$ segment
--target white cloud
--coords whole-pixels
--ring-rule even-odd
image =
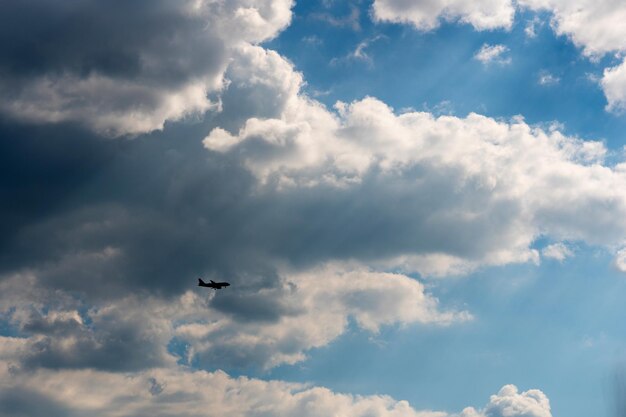
[[[462,0],[433,0],[416,2],[401,0],[375,0],[372,7],[374,20],[411,24],[419,30],[429,31],[437,28],[442,20],[453,21],[457,20],[463,23],[471,24],[476,30],[507,29],[511,27],[515,10],[510,0],[482,0],[469,2]]]
[[[623,2],[611,0],[601,0],[597,1],[587,0],[521,0],[518,5],[536,10],[547,10],[553,13],[552,25],[558,35],[568,35],[575,44],[583,48],[584,53],[588,56],[598,56],[608,52],[626,49],[626,29],[623,24],[626,18],[626,6]]]
[[[38,402],[44,402],[50,406],[47,415],[87,415],[95,417],[111,417],[120,415],[120,408],[125,416],[147,415],[161,417],[176,415],[188,417],[210,416],[255,417],[285,417],[289,416],[312,417],[324,417],[332,415],[352,417],[453,417],[445,412],[415,410],[407,401],[399,401],[384,395],[360,396],[333,392],[327,388],[279,381],[267,381],[242,377],[234,378],[223,372],[189,371],[179,367],[154,369],[128,374],[111,373],[91,370],[73,371],[48,371],[24,372],[9,369],[6,362],[0,362],[0,398],[0,405],[9,404],[16,415],[31,415]],[[484,414],[470,414],[472,409],[464,410],[462,416],[511,417],[551,417],[548,400],[542,392],[534,389],[517,395],[515,386],[507,385],[496,395],[492,396]],[[27,395],[14,395],[19,392]]]
[[[560,78],[546,71],[541,71],[539,75],[538,82],[540,85],[547,86],[555,85],[559,83],[560,82]]]
[[[542,249],[542,253],[543,257],[549,258],[557,260],[561,262],[567,258],[573,256],[572,250],[564,244],[559,242],[554,244],[549,245]]]
[[[487,417],[501,417],[514,416],[537,417],[552,417],[549,400],[546,395],[539,390],[535,389],[530,390],[519,393],[517,387],[513,385],[506,385],[499,391],[497,395],[492,395],[489,403],[485,408],[484,412]]]
[[[483,44],[479,51],[474,55],[474,58],[480,61],[484,64],[497,63],[502,65],[511,63],[511,58],[503,56],[510,50],[506,46],[498,44],[499,45],[493,45]]]
[[[617,252],[615,256],[614,263],[614,264],[617,269],[622,272],[626,272],[626,249],[622,249],[618,251]]]
[[[619,65],[611,68],[605,69],[601,82],[601,85],[604,91],[608,101],[607,110],[617,112],[623,112],[626,108],[626,60]]]
[[[237,156],[259,180],[259,192],[271,190],[287,193],[313,188],[333,199],[349,195],[353,203],[352,219],[368,218],[361,227],[377,224],[378,230],[395,230],[386,241],[385,251],[367,262],[398,262],[394,267],[413,268],[412,272],[443,274],[471,270],[475,266],[538,261],[538,253],[529,247],[537,236],[546,234],[558,240],[583,240],[589,243],[609,246],[621,243],[626,232],[626,171],[623,164],[612,167],[602,164],[606,150],[602,143],[564,136],[557,130],[529,126],[520,118],[507,123],[472,113],[464,118],[419,112],[394,113],[389,106],[371,97],[348,104],[337,102],[335,114],[319,103],[278,86],[285,108],[277,117],[248,119],[238,133],[232,133],[220,128],[212,130],[203,142],[208,149]]]

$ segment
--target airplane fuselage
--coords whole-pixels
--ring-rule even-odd
[[[215,282],[211,279],[209,283],[204,282],[201,278],[198,278],[198,286],[203,287],[212,288],[216,290],[221,289],[231,285],[227,282]]]

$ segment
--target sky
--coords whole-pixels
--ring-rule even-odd
[[[371,417],[622,417],[626,415],[626,336],[623,325],[626,280],[626,4],[613,0],[351,0],[159,0],[101,1],[4,0],[0,10],[0,416]],[[197,277],[232,283],[220,291],[197,287]]]

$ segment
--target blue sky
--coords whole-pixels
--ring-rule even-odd
[[[209,416],[490,417],[623,416],[614,404],[626,395],[615,387],[626,361],[622,300],[626,289],[626,115],[626,32],[620,22],[626,7],[607,0],[374,1],[206,0],[137,0],[114,5],[98,0],[80,0],[61,6],[46,0],[0,4],[0,128],[0,236],[0,416]],[[196,286],[198,276],[232,283],[227,289],[207,292]]]
[[[445,22],[436,30],[423,33],[405,25],[372,22],[369,11],[371,4],[336,2],[327,7],[321,2],[296,3],[294,22],[278,37],[266,44],[291,60],[305,75],[308,91],[327,105],[332,106],[336,100],[351,101],[369,95],[379,98],[399,110],[407,108],[448,112],[461,116],[473,112],[503,118],[521,115],[530,123],[548,123],[554,121],[564,124],[566,132],[588,139],[606,140],[608,146],[618,148],[622,145],[624,118],[604,111],[606,100],[601,89],[589,76],[601,77],[603,69],[616,64],[619,60],[610,55],[593,62],[581,55],[581,50],[565,36],[557,36],[550,27],[550,13],[523,11],[517,14],[511,30],[475,31],[471,25]],[[507,46],[511,64],[493,63],[486,65],[472,58],[483,44]],[[339,19],[349,17],[353,7],[359,11],[357,31],[350,25],[336,27],[318,16],[328,14]],[[365,51],[371,61],[354,59],[333,64],[332,60],[347,57],[363,41],[371,41]],[[557,85],[539,85],[539,79],[544,72],[559,78]],[[530,39],[525,33],[525,27],[536,18],[536,37]]]

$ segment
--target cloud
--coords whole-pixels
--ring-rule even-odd
[[[112,370],[135,370],[174,363],[176,359],[167,352],[167,344],[171,337],[170,324],[165,317],[153,317],[155,306],[146,306],[137,299],[129,298],[96,306],[85,305],[81,300],[65,292],[38,288],[36,278],[32,275],[14,277],[1,283],[3,308],[0,312],[0,318],[12,325],[20,338],[3,338],[8,348],[0,350],[0,357],[14,361],[25,369],[46,368],[60,369],[65,368],[94,368]]]
[[[44,416],[59,417],[68,417],[77,415],[71,409],[56,401],[49,396],[40,394],[37,390],[32,390],[24,388],[4,388],[0,394],[0,417]]]
[[[348,319],[352,318],[359,328],[375,333],[383,326],[398,324],[403,325],[418,323],[443,325],[470,319],[469,313],[439,312],[436,299],[424,293],[424,287],[418,282],[403,275],[371,272],[366,270],[339,269],[324,267],[286,277],[283,286],[267,299],[282,304],[283,313],[278,319],[265,322],[240,321],[235,313],[219,321],[181,326],[175,330],[177,336],[191,343],[201,363],[206,365],[221,364],[231,367],[246,367],[252,365],[271,367],[284,363],[292,364],[303,360],[307,349],[326,345],[347,330]],[[236,295],[220,294],[211,304],[236,305],[251,302]]]
[[[540,85],[545,86],[549,86],[558,84],[560,82],[560,78],[546,71],[541,71],[539,75],[538,82]]]
[[[567,258],[573,256],[572,250],[563,243],[557,243],[546,246],[541,252],[544,257],[554,259],[561,262]]]
[[[508,29],[512,26],[515,10],[513,4],[508,0],[483,0],[471,2],[460,0],[433,0],[425,2],[414,2],[402,0],[375,0],[372,7],[374,20],[381,21],[412,24],[418,30],[426,31],[436,29],[440,24],[441,20],[452,21],[457,21],[470,24],[477,30]]]
[[[378,35],[371,38],[368,38],[360,42],[354,50],[343,57],[339,58],[333,58],[330,62],[331,65],[336,65],[342,62],[359,61],[365,62],[371,66],[373,64],[373,60],[367,52],[367,48],[369,48],[371,44],[385,37],[381,35]]]
[[[505,54],[510,50],[504,45],[493,45],[483,44],[479,51],[475,54],[474,58],[480,61],[486,65],[491,63],[495,63],[503,65],[511,63],[511,58],[503,56]]]
[[[609,0],[594,1],[588,0],[521,0],[518,5],[536,10],[547,10],[553,14],[552,25],[557,34],[569,36],[576,45],[582,47],[585,55],[590,56],[597,56],[613,51],[626,49],[626,30],[621,23],[626,16],[626,4]]]
[[[477,411],[471,407],[465,408],[459,417],[552,417],[549,400],[545,394],[540,390],[534,389],[519,393],[518,388],[514,385],[505,385],[497,394],[490,397],[490,401],[483,410]]]
[[[284,112],[276,118],[250,118],[236,134],[216,127],[203,141],[208,150],[239,159],[258,180],[258,192],[276,192],[278,196],[292,196],[305,191],[325,201],[325,207],[333,206],[335,201],[350,201],[350,223],[357,225],[360,236],[374,236],[386,242],[375,250],[359,246],[363,239],[356,240],[345,256],[353,258],[367,255],[370,262],[398,259],[403,266],[413,265],[417,272],[466,270],[476,266],[538,260],[538,254],[529,246],[542,232],[559,239],[584,240],[590,243],[610,246],[621,242],[626,225],[621,221],[626,205],[626,196],[618,190],[624,186],[607,187],[606,184],[621,184],[625,179],[621,163],[613,167],[602,165],[606,150],[601,143],[566,137],[553,128],[547,131],[528,125],[519,119],[505,122],[474,114],[462,118],[418,112],[395,114],[389,106],[371,97],[348,104],[338,103],[334,114],[303,95],[287,100]],[[345,238],[349,240],[352,229],[344,224]],[[589,221],[581,221],[581,212],[593,214],[584,217]],[[316,236],[322,236],[324,230],[317,228]]]
[[[313,13],[309,15],[310,18],[322,21],[332,26],[341,28],[344,27],[348,27],[355,31],[361,31],[360,20],[360,11],[358,7],[351,5],[350,8],[350,13],[343,17],[337,17],[330,13]]]
[[[282,56],[257,46],[246,45],[233,49],[233,60],[226,73],[229,85],[222,95],[223,111],[200,124],[181,124],[131,142],[106,141],[62,124],[44,129],[5,123],[0,128],[20,140],[3,142],[2,168],[13,182],[3,189],[5,198],[16,203],[2,208],[0,270],[6,276],[31,272],[46,286],[80,293],[90,300],[123,298],[130,291],[147,291],[160,296],[179,297],[200,274],[228,280],[249,293],[280,287],[278,264],[304,270],[330,261],[352,261],[384,270],[399,268],[404,272],[437,275],[465,273],[480,266],[539,261],[531,242],[544,233],[556,240],[581,240],[605,246],[620,245],[624,235],[624,167],[603,165],[605,149],[602,143],[567,137],[553,129],[543,130],[517,119],[507,122],[473,114],[463,118],[411,111],[400,114],[373,97],[338,106],[333,112],[301,93],[303,78]],[[75,149],[76,159],[57,149],[54,143]],[[209,132],[203,146],[194,138]],[[23,166],[32,167],[25,176]]]
[[[626,249],[621,249],[619,250],[618,250],[615,256],[614,263],[615,267],[620,271],[622,272],[626,272]]]
[[[433,276],[466,273],[480,266],[539,261],[531,243],[540,235],[609,246],[622,244],[625,228],[624,167],[603,165],[604,146],[531,126],[518,119],[508,122],[474,114],[462,118],[419,112],[395,113],[387,104],[370,97],[329,109],[302,93],[303,77],[281,55],[243,41],[227,49],[231,60],[224,74],[222,110],[197,123],[180,123],[130,142],[103,140],[90,130],[68,122],[42,127],[1,118],[1,134],[17,139],[1,144],[2,197],[15,203],[2,208],[0,279],[9,283],[14,277],[34,277],[41,292],[52,291],[77,296],[55,307],[29,292],[18,296],[36,306],[24,307],[10,316],[26,340],[5,340],[7,346],[19,344],[20,360],[27,368],[46,367],[115,369],[114,357],[127,356],[123,366],[130,370],[160,365],[176,360],[165,348],[172,337],[188,341],[191,355],[206,364],[268,367],[302,360],[309,349],[329,343],[345,332],[348,320],[373,333],[382,326],[421,323],[444,324],[469,317],[439,310],[418,282],[403,275],[384,275],[386,269]],[[228,280],[233,286],[210,302],[185,297],[198,275]],[[331,293],[310,284],[312,274],[323,275]],[[387,311],[376,300],[397,300],[397,308]],[[158,310],[169,302],[185,314]],[[324,328],[315,316],[332,314]],[[257,40],[270,32],[245,35]],[[204,145],[196,139],[207,134]],[[207,321],[206,309],[215,314]],[[234,352],[232,345],[247,347]]]
[[[189,0],[173,3],[166,1],[133,2],[114,8],[99,0],[82,0],[62,5],[44,0],[33,0],[28,2],[7,1],[0,4],[0,38],[8,40],[0,46],[0,70],[3,75],[0,84],[0,111],[14,118],[36,123],[76,122],[100,133],[112,136],[143,133],[162,128],[165,123],[219,108],[218,101],[209,99],[208,94],[220,91],[223,87],[223,74],[231,57],[231,48],[241,43],[257,43],[273,37],[290,22],[292,0],[195,1]]]
[[[547,11],[553,14],[552,25],[557,34],[569,36],[575,44],[581,47],[587,56],[595,56],[626,49],[626,30],[621,23],[626,17],[626,5],[610,0],[593,1],[589,0],[521,0],[514,5],[510,0],[487,0],[468,3],[457,0],[433,0],[425,2],[413,2],[401,0],[376,0],[372,7],[375,20],[411,24],[419,30],[431,30],[437,28],[441,20],[458,21],[471,24],[476,30],[499,29],[508,29],[512,25],[516,8],[526,8],[537,11]],[[526,33],[532,37],[535,32],[534,26],[539,22],[534,18],[527,27]]]
[[[604,91],[608,101],[607,110],[620,113],[626,110],[626,60],[619,65],[605,69],[600,83]]]
[[[445,412],[415,410],[407,401],[399,401],[384,395],[360,396],[333,392],[327,388],[279,381],[266,381],[242,377],[234,378],[223,372],[188,371],[181,368],[155,369],[125,375],[121,374],[87,370],[55,372],[43,370],[35,372],[15,372],[10,375],[6,369],[6,363],[0,363],[0,385],[2,393],[18,393],[14,396],[1,395],[0,400],[1,409],[10,410],[12,416],[25,415],[37,405],[24,400],[28,393],[39,400],[36,404],[52,404],[50,411],[55,415],[87,415],[98,417],[117,415],[122,408],[125,416],[151,415],[157,417],[174,415],[187,417],[228,415],[235,417],[286,416],[319,417],[333,415],[352,417],[453,417]],[[537,390],[530,390],[521,394],[515,394],[515,386],[509,385],[492,397],[486,411],[488,417],[550,417],[549,406],[544,394]],[[155,394],[153,387],[156,382],[162,389]]]
[[[304,360],[308,350],[326,345],[347,331],[350,318],[362,329],[376,334],[382,326],[421,324],[446,325],[471,319],[467,312],[441,311],[435,298],[426,293],[422,283],[403,275],[377,272],[352,266],[327,265],[303,272],[282,273],[278,285],[253,292],[235,288],[220,292],[189,291],[176,298],[164,299],[144,294],[132,295],[112,301],[89,303],[58,290],[41,290],[35,276],[17,276],[0,284],[3,309],[0,316],[14,327],[22,339],[2,338],[7,349],[0,349],[0,358],[13,361],[25,369],[48,368],[89,368],[130,371],[173,364],[178,358],[167,352],[167,345],[174,339],[189,346],[185,357],[178,359],[208,368],[269,368],[286,363],[291,364]]]
[[[527,21],[526,25],[524,29],[524,32],[528,38],[535,38],[537,35],[537,30],[541,28],[542,27],[544,23],[539,17],[536,16],[532,19]]]

